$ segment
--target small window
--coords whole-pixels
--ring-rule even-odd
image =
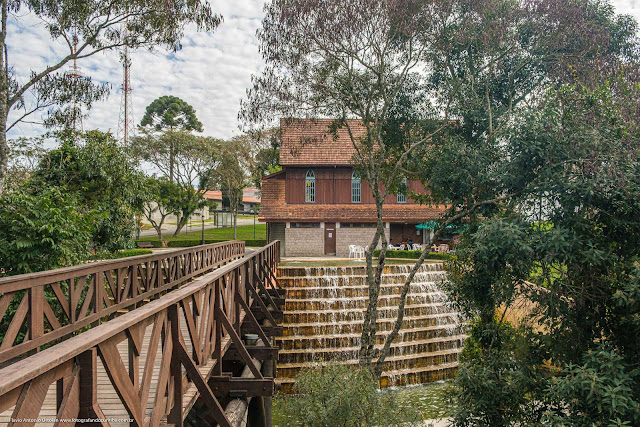
[[[306,172],[305,187],[305,202],[310,203],[315,203],[315,174],[311,169]]]
[[[407,201],[407,197],[406,199],[407,193],[407,179],[403,178],[402,182],[399,189],[397,196],[397,203],[406,203]]]
[[[359,176],[357,175],[355,171],[352,173],[351,186],[351,199],[352,203],[361,203],[361,180]]]
[[[373,223],[340,223],[340,227],[343,228],[375,228],[377,224]]]
[[[318,228],[320,227],[320,223],[291,223],[290,227],[293,228]]]

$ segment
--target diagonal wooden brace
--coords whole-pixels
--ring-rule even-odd
[[[174,349],[176,356],[180,359],[181,363],[185,368],[188,377],[192,380],[206,404],[212,415],[221,427],[233,427],[226,416],[222,407],[214,394],[202,377],[195,364],[181,342]]]
[[[254,301],[256,301],[261,309],[261,310],[264,315],[266,319],[270,321],[272,325],[276,325],[276,321],[273,317],[262,299],[256,290],[251,284],[247,284],[247,287],[253,295],[254,297]]]
[[[242,308],[246,314],[245,318],[249,320],[249,322],[253,324],[256,329],[257,333],[259,337],[263,342],[265,346],[271,341],[267,337],[262,330],[260,325],[256,319],[253,313],[247,304],[237,291],[236,293],[236,298]]]
[[[271,296],[265,287],[263,282],[259,277],[256,272],[254,272],[254,276],[255,282],[257,286],[262,293],[266,298],[268,302],[274,309],[278,309],[279,308],[273,300]]]
[[[233,343],[236,347],[242,359],[247,365],[250,369],[256,379],[257,378],[262,379],[263,377],[259,370],[255,365],[246,349],[245,345],[237,334],[235,330],[231,324],[229,320],[219,307],[216,307],[216,319],[222,323],[224,328],[229,335]]]

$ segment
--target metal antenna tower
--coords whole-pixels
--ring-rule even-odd
[[[131,60],[129,50],[127,44],[125,43],[120,55],[123,66],[123,82],[121,86],[121,104],[117,136],[125,146],[129,144],[129,139],[134,136],[135,130],[132,107],[131,98],[132,87],[130,81],[130,72]],[[127,39],[127,23],[125,20],[124,38]]]
[[[73,96],[72,127],[74,131],[82,131],[82,113],[81,108],[78,102],[78,83],[83,77],[82,71],[77,64],[77,60],[74,56],[73,64],[70,69],[66,74],[66,78],[71,80],[73,86],[74,94]],[[77,53],[77,41],[78,43],[77,29],[74,27],[73,40],[73,51],[74,55]]]

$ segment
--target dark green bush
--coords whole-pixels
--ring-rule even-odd
[[[112,252],[102,252],[94,254],[91,259],[97,260],[116,259],[136,256],[152,254],[153,253],[150,249],[139,248],[135,249],[130,249]]]
[[[418,259],[422,252],[420,251],[396,250],[389,250],[385,253],[387,258],[399,258]],[[446,260],[450,259],[451,255],[443,253],[430,252],[426,259],[431,259]],[[373,251],[375,257],[379,256],[380,250]]]
[[[174,248],[189,247],[201,245],[201,239],[181,239],[176,240],[172,240],[168,241],[168,247]],[[266,246],[266,240],[262,239],[249,239],[245,240],[245,246],[257,247]],[[140,239],[136,242],[149,242],[155,247],[161,247],[161,242],[157,240],[144,239]],[[229,239],[205,239],[205,244],[211,244],[225,242],[229,241]]]

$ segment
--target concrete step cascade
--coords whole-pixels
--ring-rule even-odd
[[[288,291],[284,309],[283,336],[277,339],[280,349],[276,380],[285,392],[291,391],[297,374],[304,368],[334,362],[357,365],[363,319],[368,301],[368,290],[365,265],[344,267],[279,267],[278,272],[279,282]],[[385,362],[381,386],[397,386],[422,383],[449,378],[454,375],[458,364],[458,357],[466,337],[457,312],[447,305],[447,299],[439,284],[446,276],[441,262],[430,262],[421,266],[411,283],[406,302],[402,328]],[[385,338],[393,328],[397,316],[401,289],[409,274],[412,265],[386,265],[383,272],[379,296],[376,345],[381,347]]]

